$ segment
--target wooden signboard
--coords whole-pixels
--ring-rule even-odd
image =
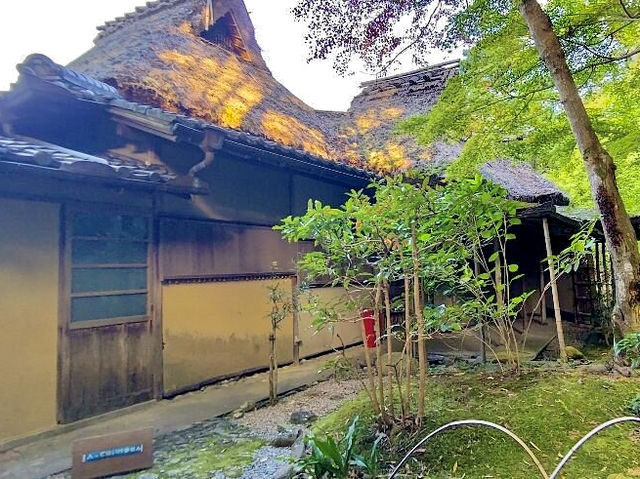
[[[101,436],[78,440],[73,443],[72,454],[72,479],[90,479],[151,468],[153,464],[153,428],[133,431]]]

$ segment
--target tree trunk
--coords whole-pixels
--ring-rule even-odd
[[[382,286],[379,282],[376,286],[376,290],[374,302],[374,328],[376,339],[375,345],[376,347],[376,362],[377,382],[380,407],[383,421],[388,424],[388,418],[385,405],[384,380],[383,377],[383,364],[381,344],[382,338],[381,338],[380,315],[381,311],[380,306]]]
[[[406,358],[405,356],[406,392],[406,408],[407,414],[410,414],[411,408],[411,400],[412,396],[411,391],[411,365],[413,358],[412,335],[411,314],[410,281],[409,273],[405,271],[404,283],[405,305],[405,350]]]
[[[419,275],[420,267],[418,256],[416,228],[412,224],[412,254],[414,274],[413,282],[414,294],[414,312],[416,316],[418,331],[418,350],[419,372],[418,402],[417,419],[418,423],[422,422],[424,415],[426,376],[428,366],[427,361],[425,343],[425,327],[421,304],[420,277]]]
[[[550,19],[536,0],[522,0],[520,11],[528,26],[541,58],[549,71],[560,97],[584,161],[590,183],[592,194],[599,211],[615,275],[614,281],[617,293],[614,311],[614,319],[623,333],[640,330],[640,256],[636,235],[616,184],[615,166],[611,157],[600,142],[591,123],[572,75],[568,67],[565,56]]]
[[[276,348],[276,333],[273,329],[269,338],[270,344],[269,367],[269,389],[270,405],[275,405],[277,401],[277,371]]]
[[[389,412],[392,418],[395,416],[394,405],[394,395],[393,391],[394,373],[393,354],[392,331],[392,324],[391,303],[389,285],[388,281],[384,280],[384,299],[385,307],[386,329],[387,362],[387,385],[388,391],[387,391],[389,403]]]

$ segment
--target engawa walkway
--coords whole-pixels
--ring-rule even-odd
[[[149,403],[136,409],[109,416],[71,430],[63,428],[58,433],[54,432],[34,441],[0,453],[0,479],[37,479],[68,470],[71,466],[71,445],[74,440],[81,438],[149,427],[153,427],[157,436],[163,434],[186,428],[198,422],[226,414],[238,408],[246,402],[255,403],[268,399],[268,377],[266,372],[230,382],[211,386],[203,390],[179,396],[173,399]],[[279,393],[285,393],[309,385],[328,376],[328,372],[321,373],[317,372],[331,356],[324,356],[316,359],[304,361],[299,365],[286,367],[279,370]],[[351,356],[360,354],[362,349],[357,347],[349,349],[347,354]]]

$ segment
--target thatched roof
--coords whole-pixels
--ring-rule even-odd
[[[196,178],[179,177],[160,165],[147,165],[128,159],[113,157],[98,157],[37,140],[14,137],[0,136],[0,172],[19,172],[36,175],[45,175],[62,179],[83,181],[94,179],[103,184],[111,184],[123,186],[155,189],[178,194],[195,194],[206,193],[207,187]]]
[[[460,154],[458,146],[439,143],[430,148],[418,145],[412,136],[399,134],[394,130],[399,122],[414,116],[427,113],[435,103],[449,79],[457,73],[459,68],[459,61],[452,61],[409,72],[366,82],[361,85],[363,90],[353,101],[346,117],[341,124],[341,134],[347,142],[347,158],[362,158],[377,169],[400,169],[425,163],[435,166],[448,163]]]
[[[364,92],[355,98],[348,112],[327,112],[315,110],[296,97],[272,77],[261,55],[250,19],[242,0],[213,0],[213,17],[208,13],[208,0],[159,0],[102,26],[93,48],[68,66],[115,87],[128,99],[203,120],[213,124],[263,137],[283,145],[301,149],[316,156],[378,171],[403,168],[418,161],[430,161],[441,156],[450,157],[448,149],[442,146],[444,154],[418,146],[412,138],[395,136],[393,129],[398,121],[429,110],[451,76],[457,71],[457,61],[362,84]],[[223,20],[230,11],[246,54],[220,44],[206,41],[200,35],[206,24]]]
[[[448,82],[458,71],[458,62],[454,61],[364,83],[362,93],[355,98],[347,112],[318,111],[305,104],[274,79],[263,59],[243,0],[157,0],[101,27],[93,48],[65,68],[41,56],[26,61],[21,68],[41,80],[58,84],[84,100],[96,101],[161,120],[172,128],[182,125],[199,129],[217,128],[224,133],[228,144],[260,148],[306,163],[360,177],[366,176],[361,170],[378,171],[398,170],[417,165],[446,166],[459,155],[460,146],[438,143],[429,148],[417,144],[411,136],[397,134],[395,127],[399,121],[429,111]],[[481,170],[485,177],[505,186],[516,199],[538,202],[550,200],[562,205],[568,200],[555,186],[525,166],[490,163]]]
[[[569,205],[569,199],[558,187],[535,171],[529,164],[520,162],[517,163],[509,160],[498,160],[489,162],[484,165],[480,168],[480,172],[484,178],[493,182],[505,188],[513,199],[529,203],[551,203],[557,205]]]
[[[286,146],[296,147],[320,157],[334,159],[339,157],[335,129],[330,119],[302,102],[273,78],[262,58],[253,33],[253,28],[243,2],[239,0],[213,2],[214,23],[231,11],[248,56],[202,39],[199,34],[206,28],[208,17],[206,0],[162,0],[152,10],[148,8],[108,26],[96,40],[95,47],[70,64],[70,68],[116,87],[127,99],[159,107],[172,112],[185,114],[225,128],[233,129],[264,137]]]

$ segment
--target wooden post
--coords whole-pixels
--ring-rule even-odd
[[[293,361],[295,365],[300,365],[300,342],[299,319],[299,303],[298,284],[298,280],[297,275],[292,277],[292,286],[293,322],[293,357]]]
[[[545,289],[546,285],[544,271],[544,267],[542,263],[540,265],[540,308],[541,324],[546,325],[548,320],[547,317],[547,310],[546,293]]]
[[[567,357],[561,313],[558,290],[557,286],[555,269],[553,263],[553,261],[549,260],[549,268],[552,293],[556,326],[558,342],[560,351],[560,357],[562,362],[567,362]],[[548,220],[545,216],[543,219],[543,227],[547,256],[549,259],[553,256],[549,227]]]

